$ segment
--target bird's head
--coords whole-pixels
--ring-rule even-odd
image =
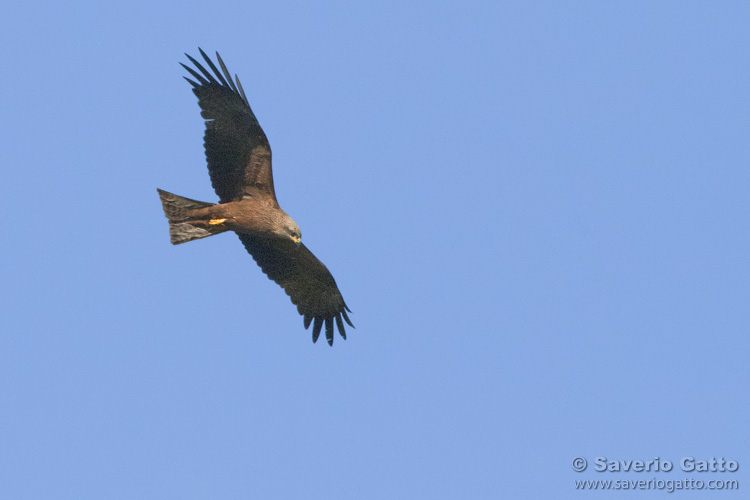
[[[281,228],[281,235],[290,238],[298,247],[301,243],[301,230],[297,224],[288,214],[284,214],[285,216],[282,223]]]

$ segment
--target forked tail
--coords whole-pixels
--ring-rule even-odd
[[[167,192],[157,188],[162,204],[165,215],[169,221],[170,239],[172,244],[176,245],[190,241],[207,237],[225,230],[222,228],[214,228],[202,220],[191,220],[189,216],[189,211],[210,207],[215,204],[190,199]]]

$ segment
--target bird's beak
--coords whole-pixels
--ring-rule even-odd
[[[290,237],[295,244],[299,247],[301,243],[301,238],[299,237],[294,236],[290,236]]]

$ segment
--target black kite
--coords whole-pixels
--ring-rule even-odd
[[[233,80],[220,56],[216,54],[221,71],[200,48],[199,50],[213,74],[193,58],[186,54],[197,70],[182,64],[194,80],[184,77],[192,86],[205,120],[204,146],[212,185],[219,198],[218,204],[197,201],[172,194],[158,189],[165,215],[169,220],[171,242],[175,245],[233,230],[265,274],[283,288],[304,318],[305,329],[313,323],[312,340],[316,342],[324,323],[328,344],[333,345],[333,320],[344,340],[346,335],[342,319],[353,327],[347,315],[348,309],[330,271],[301,242],[300,229],[293,219],[281,209],[275,195],[272,172],[270,145],[250,106],[237,76]]]

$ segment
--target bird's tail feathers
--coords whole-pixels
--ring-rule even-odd
[[[213,203],[203,202],[187,198],[167,192],[157,188],[165,215],[169,220],[170,237],[171,243],[175,245],[198,239],[204,238],[224,231],[224,229],[205,224],[205,221],[189,220],[189,211],[210,207],[214,205]]]

